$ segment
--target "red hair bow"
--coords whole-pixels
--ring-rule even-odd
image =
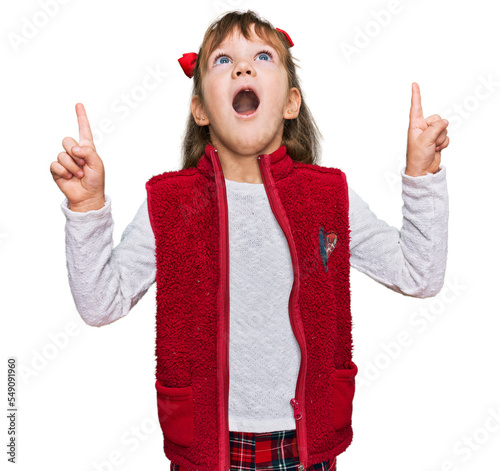
[[[185,74],[188,78],[192,78],[194,69],[198,55],[197,53],[192,52],[190,53],[184,53],[182,57],[178,59],[180,65]],[[276,28],[276,30],[284,35],[289,48],[295,45],[294,44],[289,35],[283,29]]]
[[[192,52],[190,53],[184,53],[182,57],[177,60],[180,64],[185,74],[191,79],[193,75],[193,71],[196,63],[197,57],[197,53]]]
[[[287,32],[281,29],[277,28],[276,29],[277,31],[282,33],[285,37],[289,47],[293,47],[294,45],[293,41],[292,40]]]

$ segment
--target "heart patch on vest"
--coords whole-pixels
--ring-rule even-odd
[[[325,233],[324,227],[320,227],[319,234],[320,252],[324,268],[327,273],[328,269],[327,263],[330,256],[333,252],[336,245],[338,238],[336,231],[332,231]]]

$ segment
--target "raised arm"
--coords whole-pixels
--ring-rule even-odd
[[[70,287],[77,309],[83,319],[88,325],[99,326],[109,324],[126,315],[144,295],[155,280],[156,274],[155,251],[155,242],[148,215],[147,200],[142,203],[133,220],[124,230],[119,244],[113,248],[113,223],[110,198],[106,194],[106,202],[103,208],[82,213],[70,211],[67,199],[61,204],[61,208],[66,217],[66,249],[67,265]]]
[[[113,249],[113,223],[110,198],[104,193],[105,179],[104,165],[96,150],[89,122],[83,104],[77,103],[75,107],[77,116],[79,131],[79,143],[70,137],[65,137],[62,142],[65,152],[60,152],[56,161],[51,163],[50,170],[55,182],[66,197],[62,203],[61,208],[66,217],[66,244],[67,266],[71,291],[78,311],[87,324],[97,326],[108,324],[126,315],[148,289],[155,279],[155,243],[150,225],[146,200],[141,206],[134,219],[124,231],[120,244]]]
[[[446,266],[448,241],[448,221],[449,207],[445,167],[441,167],[438,173],[415,177],[407,175],[401,170],[403,206],[402,210],[403,222],[401,230],[379,219],[353,189],[349,188],[351,239],[351,266],[366,274],[391,289],[402,294],[422,298],[435,296],[443,286]]]
[[[401,230],[391,226],[377,217],[353,190],[349,188],[351,233],[351,265],[392,289],[406,295],[417,297],[428,297],[436,295],[443,287],[447,256],[449,204],[446,177],[446,170],[441,164],[441,151],[449,145],[449,138],[447,132],[448,121],[436,114],[424,119],[419,85],[414,82],[412,88],[407,147],[406,168],[401,171],[403,204],[402,212],[403,222]]]

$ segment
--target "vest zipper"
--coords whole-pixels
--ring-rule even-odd
[[[218,391],[223,391],[223,398],[219,392],[218,398],[219,422],[219,462],[218,471],[230,471],[230,445],[228,411],[229,379],[229,273],[228,218],[228,209],[224,177],[220,161],[215,146],[211,154],[215,174],[218,203],[218,209],[221,224],[219,230],[221,239],[221,275],[224,279],[224,310],[223,315],[219,317],[218,324],[221,335],[217,343],[217,356],[221,361],[217,368],[218,386]]]
[[[289,315],[292,329],[299,345],[301,353],[301,362],[296,386],[295,397],[290,402],[294,410],[294,418],[296,421],[296,427],[297,443],[299,458],[299,471],[304,471],[308,466],[308,460],[306,444],[307,431],[304,412],[304,408],[299,407],[305,403],[305,374],[307,366],[306,344],[301,319],[297,317],[294,308],[294,301],[296,294],[299,277],[298,258],[295,246],[291,233],[291,229],[278,196],[276,195],[275,183],[271,173],[269,154],[258,155],[258,161],[264,185],[270,204],[272,210],[279,224],[283,231],[288,243],[291,255],[294,276],[294,280],[289,300]]]

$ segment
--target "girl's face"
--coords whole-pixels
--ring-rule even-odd
[[[221,151],[235,155],[257,155],[272,152],[281,146],[284,120],[297,118],[300,106],[300,93],[297,88],[288,89],[288,77],[275,49],[256,35],[254,25],[251,25],[252,37],[248,41],[236,28],[209,57],[206,72],[203,77],[202,84],[205,103],[203,104],[198,96],[193,97],[191,108],[194,118],[198,125],[209,125],[211,143]]]

